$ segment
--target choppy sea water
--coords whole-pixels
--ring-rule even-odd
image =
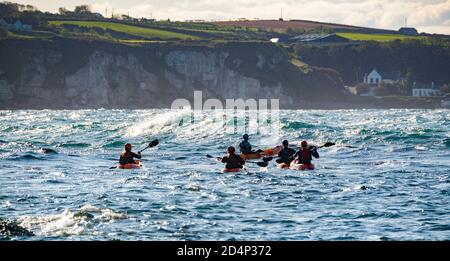
[[[250,164],[248,173],[221,174],[222,165],[206,158],[206,153],[222,157],[227,146],[237,145],[243,133],[239,131],[225,131],[227,125],[254,117],[243,112],[234,119],[225,123],[219,120],[220,112],[204,113],[199,121],[187,125],[185,119],[190,111],[140,110],[24,111],[0,111],[0,217],[4,224],[13,224],[32,232],[34,236],[2,232],[0,238],[6,240],[450,240],[450,110],[386,110],[280,111],[280,121],[272,121],[250,136],[252,144],[263,148],[277,145],[285,138],[294,143],[304,139],[319,145],[327,141],[336,142],[336,146],[320,149],[320,158],[314,161],[317,169],[313,171],[278,170],[272,161],[267,169]],[[143,153],[144,169],[132,170],[108,169],[115,164],[125,142],[132,142],[136,150],[157,137],[160,145]],[[57,153],[44,153],[41,148],[54,149]]]

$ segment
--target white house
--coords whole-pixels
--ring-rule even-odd
[[[369,74],[364,75],[364,83],[371,85],[377,85],[382,82],[387,83],[393,83],[395,82],[404,80],[402,76],[400,71],[378,71],[374,68]]]
[[[380,73],[374,68],[370,73],[365,75],[364,78],[364,83],[373,85],[377,85],[382,82],[382,77]]]
[[[426,97],[439,96],[441,95],[439,87],[434,84],[434,82],[433,82],[430,84],[419,84],[415,82],[413,84],[412,91],[412,95],[416,97]]]
[[[20,20],[18,20],[13,23],[7,23],[5,20],[1,19],[0,20],[0,26],[4,27],[9,30],[14,31],[32,31],[32,25],[27,24],[23,24]]]

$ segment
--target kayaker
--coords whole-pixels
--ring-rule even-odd
[[[296,153],[295,149],[289,148],[289,144],[287,140],[285,140],[282,142],[283,148],[278,154],[278,159],[275,161],[280,164],[284,163],[289,165],[294,159],[294,156]]]
[[[235,154],[235,149],[233,146],[229,146],[227,150],[228,155],[222,158],[221,162],[226,164],[225,168],[228,169],[242,169],[245,164],[245,162],[240,156]]]
[[[135,163],[135,162],[134,158],[141,159],[141,154],[139,151],[137,154],[131,151],[132,147],[133,146],[129,143],[128,142],[125,146],[125,150],[120,156],[119,163],[122,165]]]
[[[295,153],[294,158],[296,158],[296,163],[298,164],[311,165],[312,157],[317,158],[319,158],[319,155],[317,151],[317,148],[313,146],[308,147],[308,145],[307,141],[302,141],[301,143],[301,147],[299,151]]]
[[[243,154],[248,154],[259,153],[263,151],[261,150],[256,151],[252,150],[252,147],[248,140],[249,140],[249,136],[248,134],[244,134],[243,136],[243,140],[239,145],[240,152]]]

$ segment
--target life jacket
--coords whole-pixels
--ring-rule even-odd
[[[228,169],[241,168],[243,167],[242,163],[244,162],[241,157],[235,154],[234,155],[227,157],[227,161],[226,168]]]
[[[126,152],[125,150],[125,152],[121,154],[120,160],[120,164],[125,164],[134,163],[134,160],[131,152]]]
[[[131,158],[132,158],[131,153],[132,152],[128,152],[126,151],[122,154],[122,158],[126,159]]]
[[[295,151],[293,149],[289,148],[284,148],[280,151],[279,156],[280,156],[282,160],[288,160],[292,158],[293,158],[293,157],[295,153]]]
[[[242,141],[239,145],[239,148],[241,152],[241,153],[245,154],[249,154],[252,153],[252,147],[250,143],[247,141],[246,140]]]
[[[299,159],[299,163],[304,164],[311,164],[312,156],[311,151],[307,148],[302,148],[300,152]]]

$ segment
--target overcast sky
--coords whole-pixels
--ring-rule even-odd
[[[406,17],[408,26],[416,27],[420,32],[439,33],[450,34],[450,0],[125,0],[13,0],[9,1],[37,6],[40,10],[56,12],[60,6],[71,10],[75,5],[89,4],[94,11],[104,14],[107,7],[109,16],[113,7],[116,13],[130,14],[135,17],[150,17],[158,19],[185,20],[198,19],[213,20],[224,20],[240,18],[278,19],[282,7],[283,9],[283,18],[288,19],[301,19],[389,29],[397,29],[405,24]]]

